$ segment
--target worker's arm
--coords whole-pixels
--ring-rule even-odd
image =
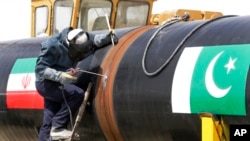
[[[117,44],[119,39],[118,38],[113,31],[108,32],[110,33],[97,34],[95,35],[93,41],[94,45],[96,48],[97,49],[101,48],[108,45],[112,43],[112,38],[114,42],[114,44]]]
[[[40,76],[39,77],[41,81],[42,80],[46,79],[58,82],[62,84],[66,84],[75,82],[76,81],[76,77],[72,76],[70,73],[66,72],[59,71],[53,68],[53,66],[55,66],[57,62],[57,58],[59,58],[60,52],[61,51],[58,51],[56,47],[53,46],[46,42],[45,41],[42,45],[42,48],[39,56],[37,60],[36,69],[35,67],[36,75]]]
[[[76,81],[77,79],[78,78],[72,75],[71,76],[71,72],[66,72],[58,71],[54,70],[56,69],[46,68],[44,72],[44,75],[43,75],[45,79],[48,79],[54,81],[59,82],[64,85],[71,83],[77,82]]]

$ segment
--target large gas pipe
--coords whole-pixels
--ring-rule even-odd
[[[198,113],[207,112],[222,116],[228,124],[249,124],[248,105],[249,82],[248,72],[249,64],[247,64],[246,73],[241,70],[236,79],[226,79],[226,74],[232,74],[234,70],[238,67],[240,60],[237,56],[247,56],[250,52],[250,20],[249,16],[225,16],[213,20],[205,21],[179,22],[170,22],[163,25],[154,27],[150,26],[122,29],[115,31],[120,38],[119,42],[116,46],[104,48],[96,52],[94,55],[79,63],[78,67],[82,69],[107,75],[107,79],[103,77],[98,77],[94,79],[95,83],[95,87],[92,92],[92,101],[89,107],[90,110],[86,113],[81,124],[81,130],[82,139],[117,141],[136,141],[140,140],[149,141],[155,140],[160,141],[183,141],[188,140],[197,141],[201,140],[201,123]],[[15,140],[15,137],[21,136],[19,130],[17,133],[13,127],[21,127],[35,132],[31,129],[37,126],[42,122],[35,119],[41,119],[41,110],[11,109],[7,108],[6,95],[6,86],[11,68],[17,58],[37,57],[40,49],[39,44],[47,38],[38,38],[19,41],[7,42],[0,43],[0,58],[1,72],[0,87],[1,97],[0,107],[2,111],[0,123],[0,139],[5,140]],[[204,100],[208,95],[203,96],[199,95],[197,99],[193,98],[193,91],[203,94],[202,92],[213,93],[208,85],[216,80],[208,77],[195,76],[199,71],[204,70],[208,72],[215,70],[216,61],[225,56],[227,51],[235,54],[229,59],[230,65],[222,64],[225,70],[225,74],[220,71],[220,78],[215,79],[223,84],[216,87],[216,92],[224,90],[220,95],[213,96],[220,100],[212,104],[213,100]],[[78,85],[85,89],[89,80],[91,75],[79,75]],[[188,103],[191,108],[183,108],[186,104],[186,93],[189,93],[190,101],[193,99],[195,104]],[[221,100],[231,91],[235,91],[238,95],[231,94],[231,99]],[[244,84],[236,88],[228,83],[235,82]],[[187,69],[193,66],[193,73],[190,80],[187,77],[192,69]],[[186,86],[184,82],[193,80],[195,78],[200,78]],[[34,135],[26,135],[25,140],[34,139]],[[190,58],[202,60],[195,63],[189,62]],[[227,103],[231,103],[231,107],[223,108]],[[195,64],[200,64],[197,71]],[[187,70],[183,67],[186,62]],[[200,105],[201,109],[197,109],[197,105]],[[27,115],[26,113],[30,112],[34,113]],[[3,132],[4,128],[9,130]],[[205,56],[205,60],[200,58]],[[211,104],[214,108],[209,108]],[[210,62],[214,62],[212,66]]]

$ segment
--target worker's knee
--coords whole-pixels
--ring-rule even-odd
[[[80,88],[75,85],[71,84],[67,84],[69,85],[65,85],[65,90],[67,94],[68,92],[68,95],[73,96],[74,94],[74,97],[81,98],[83,98],[84,94],[84,91]]]
[[[68,84],[64,86],[65,91],[69,93],[80,93],[78,94],[83,93],[83,90],[77,86],[73,84]]]

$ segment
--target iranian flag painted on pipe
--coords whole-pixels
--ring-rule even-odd
[[[195,114],[206,112],[214,114],[227,115],[239,115],[241,116],[246,115],[246,88],[247,76],[249,68],[250,60],[250,44],[242,44],[240,45],[223,45],[217,46],[195,47],[188,47],[184,49],[177,64],[173,79],[171,99],[172,105],[172,112],[175,113],[197,113]]]
[[[43,107],[43,99],[38,93],[36,90],[35,85],[35,70],[36,58],[26,58],[22,59],[17,59],[13,66],[10,74],[9,77],[7,85],[7,91],[6,98],[7,108],[22,109],[42,109]]]

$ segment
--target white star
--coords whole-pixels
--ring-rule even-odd
[[[235,69],[235,68],[234,64],[237,59],[238,58],[232,59],[230,56],[229,61],[224,67],[227,68],[227,73],[228,75],[231,69]]]

